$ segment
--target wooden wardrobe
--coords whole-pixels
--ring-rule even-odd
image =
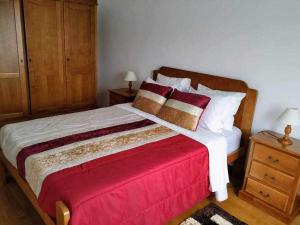
[[[0,18],[0,33],[7,33],[4,38],[12,47],[8,47],[0,38],[0,105],[7,105],[6,108],[0,108],[0,118],[9,115],[21,116],[29,113],[35,115],[68,112],[78,110],[88,109],[96,106],[96,28],[96,9],[97,1],[93,0],[1,0],[1,10],[10,16],[1,13]],[[9,60],[4,52],[13,47],[16,51]],[[11,96],[19,100],[17,105],[7,98]],[[27,62],[25,63],[24,55],[26,55]],[[9,19],[10,25],[6,24]],[[2,4],[7,8],[3,9]],[[3,16],[5,20],[2,24]],[[23,53],[22,49],[27,49]],[[1,87],[6,84],[5,88]],[[12,64],[7,63],[8,60]]]
[[[0,0],[0,121],[8,120],[27,116],[29,111],[28,84],[25,61],[24,44],[23,34],[21,20],[21,6],[19,0]]]

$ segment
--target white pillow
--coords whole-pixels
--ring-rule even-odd
[[[161,74],[158,74],[156,82],[162,85],[169,86],[175,89],[175,88],[179,90],[180,91],[185,92],[189,92],[191,81],[191,79],[187,78],[182,78],[168,77]]]
[[[224,108],[226,108],[230,101],[230,97],[218,94],[208,93],[199,92],[191,87],[190,89],[190,93],[194,93],[198,94],[205,95],[211,98],[210,102],[209,103],[202,114],[200,119],[198,129],[200,126],[210,130],[217,133],[222,133],[223,127],[224,129],[224,125],[223,123],[226,118],[226,114],[224,110]]]
[[[148,83],[159,84],[159,83],[155,81],[151,78],[149,77],[147,77],[145,81],[146,82]],[[166,85],[161,85],[164,86]]]
[[[222,129],[231,130],[232,130],[233,125],[234,121],[234,116],[237,112],[241,103],[242,99],[247,95],[245,93],[237,92],[231,92],[227,91],[215,90],[209,88],[203,85],[199,84],[198,85],[197,92],[200,94],[209,96],[210,97],[209,95],[217,95],[225,97],[227,97],[227,101],[229,101],[225,105],[221,113],[223,118],[222,121]]]

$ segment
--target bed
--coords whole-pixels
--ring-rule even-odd
[[[219,198],[222,199],[222,187],[228,182],[227,163],[232,163],[245,151],[250,133],[255,106],[257,92],[247,86],[245,82],[237,80],[171,68],[163,67],[153,73],[154,80],[158,73],[172,77],[184,77],[191,78],[194,88],[199,82],[213,89],[242,92],[247,93],[235,117],[235,128],[233,132],[222,137],[203,130],[200,137],[137,110],[127,104],[72,114],[46,118],[9,125],[2,130],[1,137],[1,160],[3,165],[15,179],[44,221],[48,225],[79,225],[92,224],[91,217],[95,224],[161,224],[183,212],[210,195],[212,191],[220,191]],[[215,165],[223,160],[223,166]],[[232,148],[226,148],[230,142]],[[237,144],[240,137],[241,145]],[[220,154],[215,153],[220,150]]]

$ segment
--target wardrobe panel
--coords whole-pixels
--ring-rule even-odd
[[[64,65],[63,60],[64,56],[63,31],[63,11],[62,2],[51,0],[24,0],[25,25],[26,31],[27,48],[31,99],[31,108],[33,113],[37,113],[53,111],[59,111],[64,108],[66,100],[66,85],[64,75]]]
[[[95,18],[96,12],[95,6],[73,3],[64,3],[64,21],[65,41],[66,63],[67,94],[67,105],[72,108],[75,107],[90,106],[95,105],[96,101],[95,57]]]
[[[0,72],[4,71],[7,73],[17,73],[19,72],[17,44],[16,37],[15,17],[14,14],[14,1],[8,0],[4,0],[6,1],[0,1],[0,27],[1,31],[0,40]]]
[[[27,81],[24,62],[23,41],[21,21],[21,9],[19,0],[1,0],[0,3],[0,71],[0,121],[6,120],[4,119],[21,117],[27,115],[28,111]]]

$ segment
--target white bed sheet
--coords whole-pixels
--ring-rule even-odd
[[[227,154],[229,154],[237,150],[240,146],[240,144],[242,133],[240,129],[234,126],[232,130],[231,131],[227,130],[223,130],[222,135],[226,138],[227,146]]]
[[[229,183],[229,179],[227,163],[227,142],[225,136],[221,134],[215,133],[204,128],[199,129],[195,132],[185,129],[173,124],[163,120],[155,116],[142,111],[131,106],[131,103],[124,103],[126,104],[115,105],[118,107],[144,117],[162,125],[202,143],[208,148],[209,154],[209,170],[210,188],[212,192],[215,192],[215,196],[217,201],[223,201],[228,198],[227,187],[227,183]]]

